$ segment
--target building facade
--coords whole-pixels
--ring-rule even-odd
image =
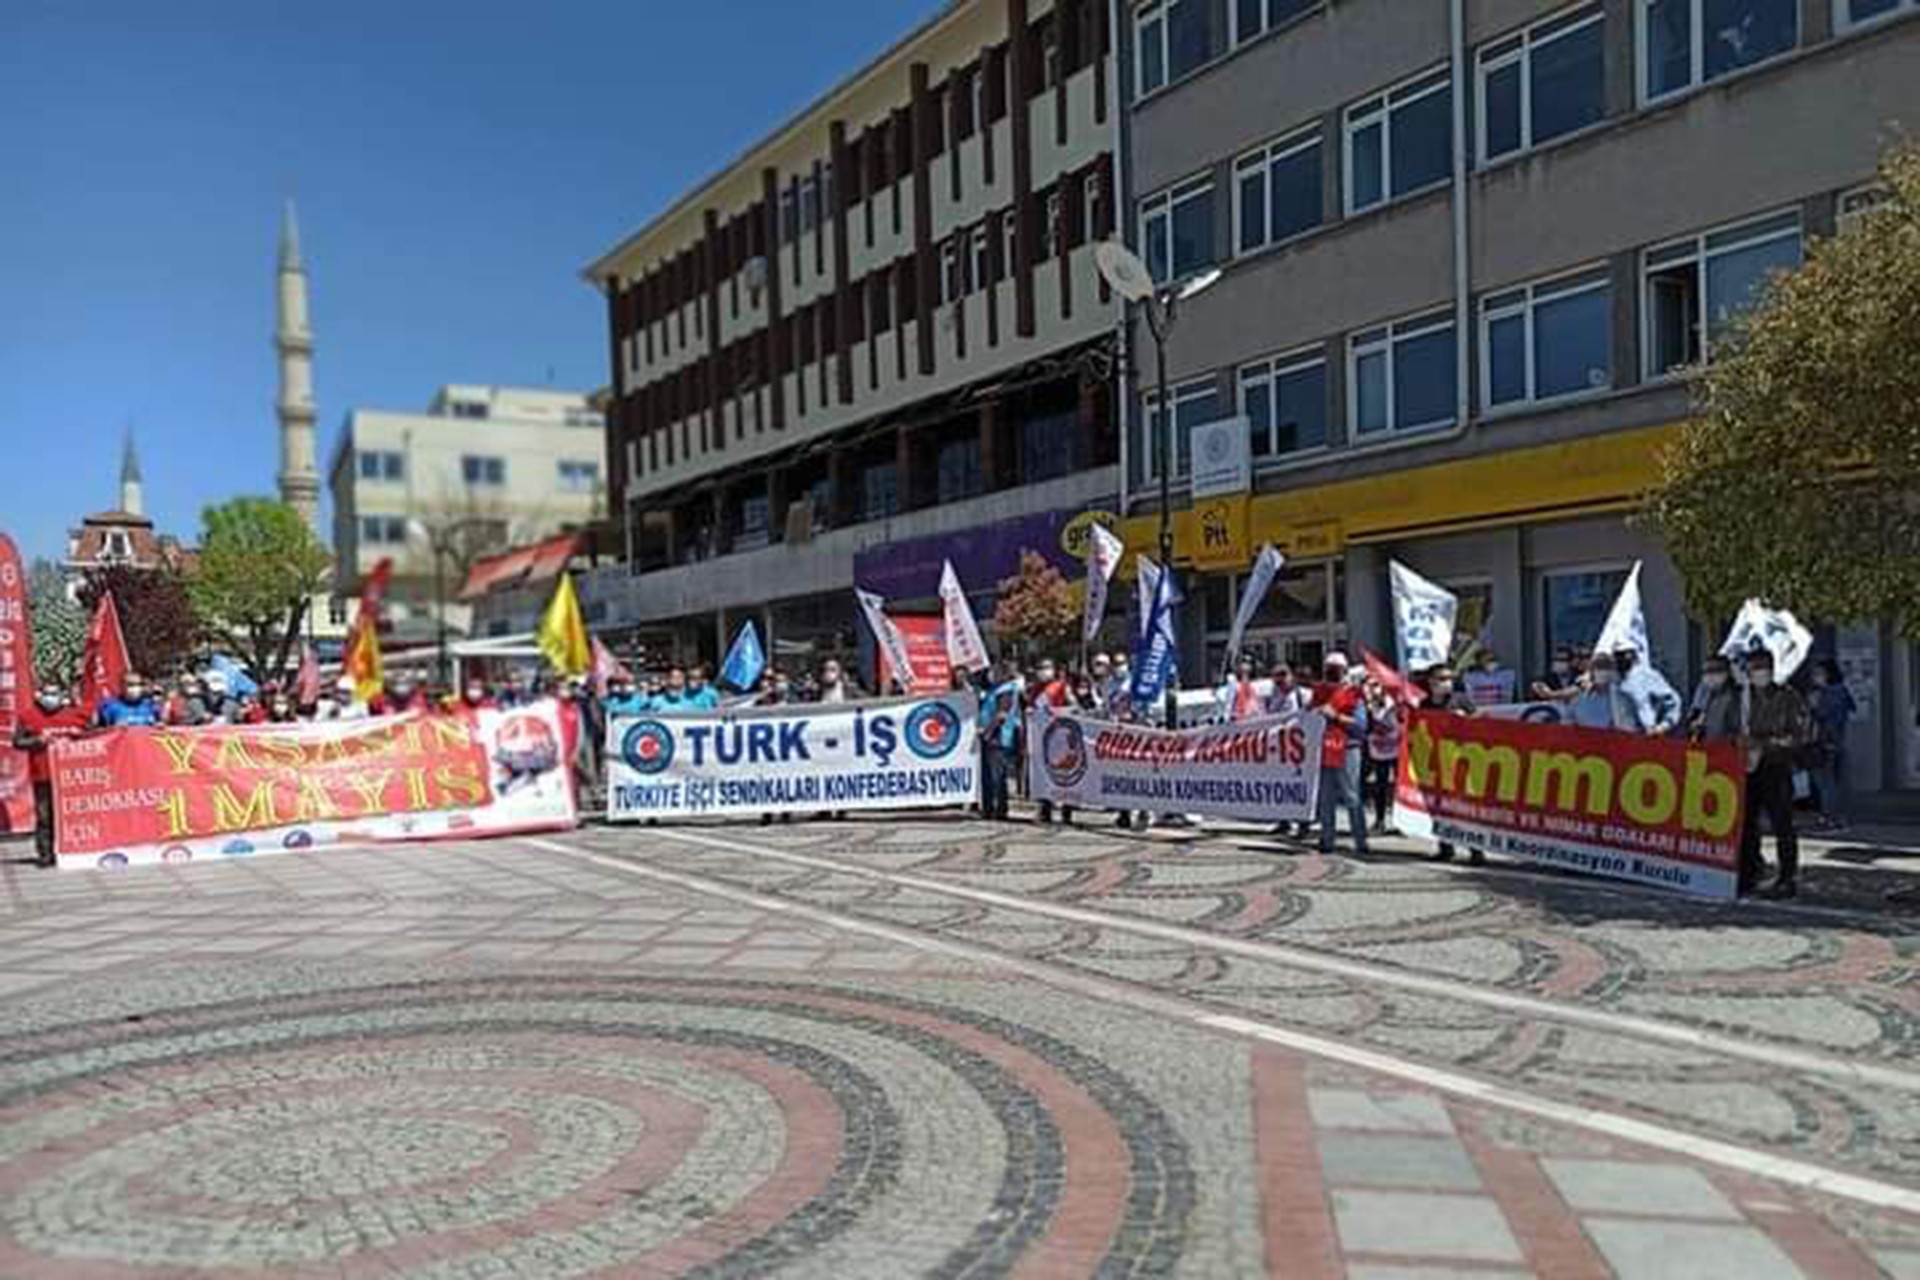
[[[989,614],[993,590],[1027,548],[1072,565],[1065,529],[1080,512],[1112,508],[1121,472],[1110,372],[1120,305],[1098,278],[1092,247],[1115,232],[1117,101],[1107,0],[958,0],[587,267],[585,277],[606,295],[610,330],[609,492],[626,562],[591,574],[583,592],[590,620],[659,656],[714,660],[739,621],[755,619],[777,657],[797,665],[858,646],[852,586],[873,584],[898,605],[933,598],[944,550]],[[918,570],[891,573],[907,551]]]
[[[69,530],[66,552],[60,566],[69,594],[75,599],[88,572],[119,566],[142,570],[190,571],[195,561],[194,552],[170,535],[161,534],[144,508],[143,478],[131,432],[124,443],[116,507],[84,517],[79,526]]]
[[[1555,645],[1591,643],[1628,568],[1641,560],[1654,658],[1676,683],[1691,681],[1726,620],[1688,618],[1679,577],[1654,536],[1629,517],[1657,473],[1659,449],[1691,411],[1689,367],[1702,363],[1772,271],[1797,264],[1811,238],[1835,233],[1868,202],[1880,149],[1920,115],[1920,3],[1895,0],[1149,0],[1125,7],[1119,35],[1128,236],[1165,283],[1218,267],[1224,275],[1179,314],[1168,351],[1178,557],[1190,575],[1183,647],[1214,665],[1223,647],[1241,574],[1265,541],[1289,554],[1284,580],[1254,624],[1257,651],[1313,663],[1331,646],[1393,646],[1386,564],[1395,558],[1460,593],[1472,629],[1523,675],[1542,671]],[[1920,788],[1920,654],[1884,629],[1820,629],[1819,651],[1839,659],[1862,706],[1851,743],[1856,787]],[[1159,517],[1152,441],[1160,413],[1150,352],[1131,391],[1123,504],[1129,547],[1151,549]],[[1192,498],[1187,440],[1198,426],[1231,420],[1251,458],[1249,483]]]
[[[605,512],[604,418],[583,393],[451,384],[438,390],[424,413],[357,410],[349,414],[330,464],[336,594],[357,597],[364,576],[384,558],[395,562],[390,600],[397,626],[418,633],[420,621],[431,618],[437,593],[447,602],[449,625],[464,631],[466,612],[454,599],[475,560],[491,552],[592,523]]]

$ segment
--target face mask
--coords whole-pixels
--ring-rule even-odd
[[[1728,677],[1722,673],[1708,673],[1703,678],[1704,686],[1710,690],[1717,690],[1722,688],[1726,685]]]
[[[1563,676],[1569,674],[1571,670],[1571,664],[1566,662],[1556,662],[1552,664],[1552,669],[1555,674]]]
[[[1591,673],[1593,684],[1598,687],[1605,687],[1613,684],[1617,673],[1612,670],[1596,670]]]
[[[1454,685],[1451,679],[1437,680],[1431,682],[1432,691],[1435,697],[1444,698],[1452,692]]]
[[[1773,684],[1774,674],[1771,670],[1756,670],[1749,673],[1750,683],[1756,688],[1767,688]]]
[[[466,689],[465,695],[468,701],[473,702],[479,702],[484,698],[485,692],[483,688],[478,686],[471,686]]]

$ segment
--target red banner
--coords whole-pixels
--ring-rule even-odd
[[[1402,746],[1395,820],[1403,832],[1584,873],[1630,880],[1703,896],[1734,896],[1746,777],[1743,760],[1733,743],[1696,744],[1681,740],[1418,710],[1413,715]]]
[[[949,691],[951,684],[951,666],[946,647],[944,620],[943,615],[890,615],[904,642],[915,674],[914,688],[907,692],[919,694],[937,694]],[[879,652],[876,659],[881,674],[880,689],[885,692],[892,677],[884,652]]]
[[[116,866],[347,843],[473,836],[570,827],[576,822],[556,704],[550,701],[509,711],[487,710],[471,717],[418,713],[372,720],[189,729],[128,728],[57,742],[52,749],[57,855],[62,866]]]
[[[26,581],[14,543],[5,535],[0,533],[0,832],[25,833],[34,829],[34,802],[27,753],[14,749],[14,736],[20,722],[20,712],[33,694],[32,653]]]

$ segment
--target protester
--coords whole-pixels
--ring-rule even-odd
[[[1417,682],[1423,691],[1422,709],[1436,712],[1471,717],[1479,712],[1469,693],[1459,687],[1454,670],[1448,664],[1438,664],[1419,675]],[[1434,861],[1448,862],[1456,855],[1454,844],[1444,840],[1439,842]],[[1485,862],[1484,851],[1469,847],[1469,863],[1477,867]]]
[[[400,715],[408,712],[429,710],[431,705],[427,694],[409,674],[397,673],[387,679],[382,690],[371,699],[368,705],[368,714],[376,717]]]
[[[1575,651],[1571,645],[1556,646],[1548,673],[1533,683],[1530,692],[1536,700],[1554,700],[1556,695],[1576,692],[1580,676]]]
[[[95,721],[97,727],[106,728],[159,726],[162,722],[162,709],[157,699],[152,695],[144,677],[136,672],[128,672],[124,678],[120,695],[104,699],[96,714]]]
[[[693,667],[687,674],[684,709],[700,711],[717,709],[721,703],[718,689],[712,684],[710,670],[702,663]]]
[[[1804,699],[1791,686],[1774,682],[1774,657],[1762,648],[1748,655],[1742,723],[1748,770],[1745,822],[1741,839],[1738,889],[1744,895],[1758,891],[1764,869],[1760,826],[1763,815],[1774,834],[1779,867],[1769,895],[1789,899],[1797,894],[1798,844],[1794,825],[1792,777],[1796,753],[1807,743],[1810,732],[1810,719]]]
[[[35,843],[38,864],[44,867],[55,866],[54,837],[54,802],[51,785],[50,748],[53,741],[79,736],[90,726],[87,711],[60,690],[51,686],[42,686],[33,701],[20,708],[13,741],[14,748],[28,753],[29,774],[34,797],[36,818]]]
[[[1310,692],[1298,683],[1290,665],[1280,661],[1273,666],[1270,673],[1271,687],[1266,699],[1265,710],[1269,715],[1285,715],[1296,714],[1306,709],[1310,701]]]
[[[292,693],[284,688],[269,686],[262,711],[264,722],[276,724],[291,724],[300,721]]]
[[[1727,741],[1737,739],[1741,731],[1741,691],[1732,679],[1729,659],[1717,654],[1707,657],[1703,665],[1703,674],[1690,702],[1686,723],[1686,733],[1689,740],[1697,742]]]
[[[607,718],[640,716],[652,709],[652,700],[640,692],[632,676],[618,673],[609,678],[603,704]]]
[[[231,693],[230,679],[224,671],[216,669],[208,672],[202,683],[202,698],[207,718],[201,723],[237,723],[240,710],[239,700]]]
[[[1038,710],[1048,715],[1067,705],[1069,696],[1068,688],[1052,659],[1043,657],[1036,664],[1023,693],[1023,712],[1017,749],[1016,762],[1024,760],[1037,744],[1027,741],[1028,714]],[[1040,823],[1050,824],[1054,818],[1051,800],[1042,799],[1037,802]],[[1020,774],[1023,796],[1025,778],[1023,769]]]
[[[1094,691],[1098,704],[1094,714],[1107,715],[1111,706],[1112,664],[1110,658],[1104,653],[1096,652],[1090,655],[1086,674]]]
[[[1126,651],[1114,651],[1111,656],[1108,664],[1111,673],[1107,689],[1107,700],[1110,715],[1116,707],[1131,705],[1131,681],[1130,660]]]
[[[1360,763],[1366,725],[1361,691],[1348,680],[1348,662],[1343,652],[1328,653],[1323,664],[1323,681],[1313,689],[1309,707],[1325,719],[1317,808],[1319,851],[1324,855],[1333,853],[1338,813],[1346,812],[1355,852],[1363,857],[1368,851],[1368,831],[1360,790]]]
[[[979,716],[982,750],[983,818],[1005,821],[1009,815],[1009,790],[1010,772],[1016,755],[1021,689],[1008,659],[1000,658],[993,662],[989,677],[989,687],[982,700]]]
[[[1223,721],[1236,722],[1256,718],[1265,713],[1264,701],[1257,687],[1255,664],[1252,658],[1242,654],[1236,661],[1232,672],[1215,692],[1220,717]]]
[[[1820,811],[1819,826],[1826,831],[1842,831],[1850,824],[1851,804],[1847,741],[1848,726],[1858,707],[1837,663],[1827,657],[1813,662],[1810,676],[1812,684],[1811,714],[1813,739],[1808,752]]]
[[[814,701],[823,704],[838,704],[856,700],[859,692],[846,677],[841,663],[834,659],[827,659],[821,666]]]
[[[167,700],[165,721],[171,727],[199,727],[212,722],[213,717],[208,708],[204,683],[198,677],[190,671],[181,677],[175,693]]]
[[[1620,689],[1618,662],[1614,654],[1594,653],[1589,662],[1585,679],[1578,693],[1569,703],[1569,721],[1578,727],[1640,733],[1646,728],[1632,698]]]
[[[1374,816],[1374,832],[1387,833],[1397,779],[1397,769],[1403,730],[1403,708],[1380,681],[1369,679],[1364,686],[1367,718],[1363,795],[1371,800]]]
[[[1472,671],[1466,673],[1460,680],[1477,707],[1488,707],[1512,703],[1518,699],[1516,674],[1501,665],[1495,652],[1488,648],[1482,648]]]

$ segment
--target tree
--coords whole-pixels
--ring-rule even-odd
[[[88,617],[68,595],[65,580],[56,565],[44,559],[36,559],[30,567],[28,585],[34,675],[38,684],[62,688],[71,687],[77,679],[84,649]]]
[[[1014,651],[1027,658],[1043,655],[1058,657],[1070,651],[1077,643],[1081,622],[1081,605],[1070,583],[1041,554],[1027,549],[1022,553],[1018,575],[1001,581],[993,624],[1003,652]]]
[[[89,571],[78,592],[83,613],[90,618],[103,593],[112,592],[134,670],[153,677],[170,675],[183,667],[204,639],[204,628],[190,596],[184,577],[173,568],[142,569],[123,564]]]
[[[1691,607],[1702,616],[1728,615],[1747,597],[1761,597],[1807,617],[1842,623],[1891,617],[1908,637],[1920,636],[1920,355],[1912,343],[1920,328],[1920,148],[1909,145],[1888,153],[1881,170],[1890,197],[1845,234],[1813,243],[1803,267],[1775,278],[1758,304],[1717,345],[1701,386],[1704,415],[1686,427],[1667,456],[1647,513],[1685,579]]]
[[[322,588],[330,558],[297,512],[282,501],[244,496],[205,510],[198,564],[190,583],[194,602],[212,627],[233,637],[254,674],[263,681],[283,681],[311,596]]]

